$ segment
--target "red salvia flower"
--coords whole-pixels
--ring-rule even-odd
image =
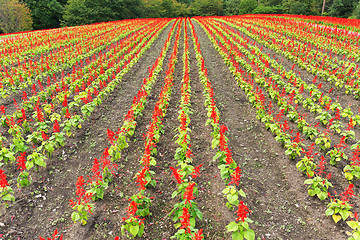
[[[63,104],[62,102],[63,107],[67,107],[68,105],[67,96],[65,93],[64,97]]]
[[[134,201],[132,201],[129,206],[127,210],[128,212],[128,216],[135,215],[137,210],[137,206],[138,204]]]
[[[226,157],[225,161],[226,159],[226,164],[228,164],[228,165],[232,164],[233,161],[231,151],[227,146],[225,150],[226,152]]]
[[[353,188],[354,186],[353,184],[349,184],[348,189],[347,187],[343,193],[341,193],[342,197],[341,201],[344,202],[346,202],[349,201],[354,195],[355,197],[354,192]]]
[[[23,120],[23,121],[27,119],[26,117],[25,110],[23,109],[21,109],[22,116],[21,120]]]
[[[238,186],[240,181],[241,175],[241,170],[239,166],[237,166],[235,170],[231,175],[231,183],[230,181],[229,186],[230,184],[234,184]]]
[[[115,139],[114,138],[115,134],[112,130],[108,129],[107,128],[107,133],[108,139],[112,145]]]
[[[186,159],[191,159],[191,155],[193,155],[190,148],[192,146],[190,145],[187,150],[186,155]]]
[[[169,168],[172,170],[174,176],[177,181],[178,184],[180,184],[185,181],[182,179],[183,175],[180,175],[178,171],[179,170],[172,167]]]
[[[0,108],[0,113],[4,115],[5,115],[5,113],[6,107],[3,105],[1,105]]]
[[[22,94],[22,98],[25,102],[27,99],[27,94],[24,90],[22,93],[24,94]]]
[[[60,130],[58,120],[55,120],[53,128],[53,132],[60,132]]]
[[[17,157],[17,160],[18,164],[17,162],[18,168],[16,169],[20,169],[22,171],[26,169],[26,164],[25,166],[26,160],[25,155],[26,157],[26,152],[22,152],[24,153],[21,153],[21,155]]]
[[[146,168],[145,166],[142,170],[137,173],[135,182],[137,182],[139,187],[140,192],[141,191],[146,189],[146,187],[145,187],[148,182],[146,181],[145,176],[145,175],[148,170],[147,166]]]
[[[323,170],[325,170],[325,157],[323,156],[321,156],[321,159],[318,165],[317,166],[318,170],[317,174],[318,176],[322,176],[322,174],[327,173]]]
[[[192,178],[194,178],[195,180],[195,178],[200,176],[200,168],[204,165],[202,164],[198,165],[200,166],[195,167],[192,173]]]
[[[243,223],[245,220],[246,217],[247,219],[247,214],[249,214],[251,212],[246,205],[244,205],[243,201],[240,201],[240,204],[238,205],[238,209],[236,213],[237,213],[238,218],[235,220],[237,221],[241,220]]]
[[[197,230],[199,231],[195,233],[194,237],[192,237],[192,240],[203,240],[204,238],[203,233],[203,229],[199,229],[201,230]]]
[[[71,115],[68,108],[66,108],[65,117],[66,118],[70,119],[71,117]]]
[[[180,218],[181,225],[180,229],[185,229],[186,232],[190,232],[190,228],[189,230],[190,224],[190,217],[188,208],[183,208],[183,210],[182,215],[178,218]]]
[[[44,120],[44,115],[39,107],[38,109],[37,107],[37,118],[39,122],[43,122]]]
[[[17,101],[14,99],[13,98],[14,104],[17,110],[19,110],[19,107]]]
[[[9,185],[6,179],[6,176],[3,170],[1,168],[0,170],[0,188],[4,188]]]
[[[224,132],[229,130],[228,129],[227,126],[223,125],[221,126],[220,127],[220,133],[222,134],[226,133]]]
[[[99,162],[97,158],[95,158],[93,164],[93,168],[91,169],[94,175],[98,174],[99,172],[100,165]]]
[[[186,188],[184,194],[183,193],[183,197],[185,200],[185,204],[190,203],[191,205],[190,201],[194,199],[193,192],[195,184],[196,183],[190,183]]]
[[[49,137],[42,131],[41,130],[43,141],[45,141],[49,139]]]

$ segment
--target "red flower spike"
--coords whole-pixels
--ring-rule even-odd
[[[200,168],[204,165],[202,164],[198,165],[200,166],[195,167],[192,173],[192,178],[194,178],[195,180],[195,178],[200,176]]]
[[[185,230],[188,234],[190,231],[189,226],[190,228],[190,217],[188,208],[183,208],[183,210],[182,215],[178,218],[180,218],[181,225],[180,229],[185,229]]]
[[[194,237],[192,237],[192,240],[203,240],[204,238],[203,233],[203,229],[199,229],[201,230],[197,230],[199,231],[195,233]]]
[[[176,169],[172,167],[169,168],[172,170],[174,176],[177,181],[178,184],[180,184],[185,181],[182,179],[183,175],[181,175],[178,173],[178,169]]]
[[[108,129],[107,128],[107,133],[108,139],[112,145],[115,139],[114,138],[115,134],[112,130]]]
[[[238,186],[240,182],[241,175],[241,171],[240,166],[237,166],[235,170],[231,175],[231,183],[230,181],[229,186],[230,184],[234,184]]]
[[[135,215],[137,210],[137,206],[138,204],[134,201],[132,201],[129,206],[127,210],[128,212],[128,217],[132,215]]]
[[[3,170],[1,168],[0,170],[0,188],[4,188],[9,185],[6,179],[6,176]]]
[[[55,120],[53,128],[53,132],[60,132],[60,130],[58,120]]]
[[[63,107],[67,107],[68,105],[67,96],[65,93],[64,97],[63,104],[62,102]]]
[[[195,184],[196,183],[190,183],[185,190],[184,195],[183,193],[183,197],[185,200],[185,204],[190,203],[191,205],[191,201],[196,197],[193,196],[193,192]]]
[[[243,201],[240,201],[240,204],[238,205],[238,209],[236,213],[237,213],[238,218],[235,220],[237,221],[241,220],[243,223],[245,220],[246,217],[247,219],[247,214],[251,213],[251,212],[246,205],[244,205]]]
[[[41,130],[43,141],[45,141],[49,139],[49,137],[42,131]]]
[[[26,169],[26,164],[25,166],[26,160],[26,152],[22,152],[24,153],[21,153],[21,155],[17,157],[17,160],[18,164],[17,162],[18,168],[16,169],[20,169],[22,171]]]

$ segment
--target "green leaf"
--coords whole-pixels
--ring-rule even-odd
[[[246,198],[246,196],[245,192],[241,189],[237,192],[239,192],[240,196]]]
[[[35,164],[37,164],[37,165],[42,167],[46,167],[46,164],[44,160],[42,159],[44,158],[36,158],[35,160]]]
[[[360,232],[358,231],[354,233],[353,234],[353,238],[356,240],[360,240]]]
[[[304,184],[312,184],[313,183],[313,179],[308,179],[304,181]]]
[[[358,226],[358,222],[352,221],[347,221],[347,224],[353,229],[357,228]]]
[[[250,240],[254,240],[255,238],[255,234],[253,230],[250,229],[246,231],[245,230],[244,235],[245,239]]]
[[[4,200],[7,201],[15,201],[15,197],[14,196],[10,194],[7,194],[1,198]]]
[[[315,191],[313,189],[309,189],[308,192],[308,193],[310,196],[314,196],[315,195]]]
[[[152,166],[155,166],[156,165],[156,161],[153,159],[152,159],[149,164]]]
[[[243,240],[244,239],[242,234],[241,234],[237,231],[236,231],[232,233],[232,240]]]
[[[190,225],[191,227],[195,227],[196,221],[194,217],[191,217],[190,220]]]
[[[75,222],[76,223],[80,218],[80,216],[77,212],[73,212],[71,216],[71,217],[74,223]]]
[[[129,228],[129,231],[134,237],[138,234],[139,230],[139,226],[137,225],[133,226],[135,225],[131,225]]]
[[[353,174],[350,172],[345,172],[345,178],[349,181],[353,179]]]
[[[178,195],[178,191],[174,191],[172,194],[171,198],[173,198],[177,196]]]
[[[341,211],[339,212],[341,216],[343,221],[345,221],[350,215],[348,211],[344,210],[345,211]]]
[[[176,229],[180,228],[181,224],[180,222],[175,224],[174,225],[174,226]]]
[[[339,215],[332,215],[332,217],[336,224],[340,219],[341,221],[341,216]]]
[[[238,224],[236,222],[232,222],[225,227],[227,228],[229,232],[233,232],[238,230]]]
[[[334,214],[334,210],[329,208],[330,209],[327,209],[325,213],[327,215],[325,216],[329,216]]]
[[[318,194],[317,195],[321,201],[327,198],[327,196],[328,196],[326,192],[322,192]]]
[[[34,165],[33,161],[28,161],[25,163],[26,169],[30,170]]]

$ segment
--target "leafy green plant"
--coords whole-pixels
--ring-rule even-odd
[[[253,221],[246,216],[251,212],[248,208],[243,202],[244,201],[240,201],[237,212],[236,211],[238,218],[234,221],[229,223],[226,227],[228,232],[232,232],[232,239],[235,240],[241,240],[245,239],[250,240],[254,240],[255,238],[255,234],[253,230],[249,228],[249,223],[253,223]]]

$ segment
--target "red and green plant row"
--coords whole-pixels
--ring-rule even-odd
[[[92,170],[93,176],[85,183],[83,176],[79,177],[76,185],[77,187],[76,195],[77,195],[76,201],[72,200],[69,202],[74,210],[72,217],[74,222],[80,221],[85,224],[88,217],[88,213],[92,214],[94,206],[91,202],[91,200],[95,201],[103,198],[106,189],[111,181],[117,167],[118,166],[112,162],[118,161],[120,158],[121,150],[128,146],[126,137],[129,137],[133,135],[136,125],[136,118],[143,110],[146,104],[146,99],[154,83],[159,72],[161,71],[162,63],[166,55],[167,50],[169,47],[171,38],[177,23],[176,21],[169,33],[168,37],[160,54],[150,70],[148,79],[145,78],[141,87],[134,99],[133,103],[124,120],[123,126],[118,130],[117,135],[109,129],[107,131],[108,138],[111,145],[110,149],[106,148],[99,159],[95,158]]]
[[[220,112],[216,106],[216,102],[214,98],[214,90],[209,79],[208,78],[204,60],[202,56],[200,45],[193,23],[191,21],[190,24],[194,48],[196,53],[197,64],[199,68],[199,78],[204,87],[204,91],[205,105],[208,113],[207,114],[209,118],[206,123],[211,125],[213,131],[212,134],[213,138],[212,143],[212,148],[219,148],[216,154],[213,158],[213,160],[218,162],[218,166],[222,178],[227,185],[223,191],[224,196],[227,201],[226,206],[231,210],[237,207],[236,211],[238,218],[227,225],[227,230],[232,233],[232,239],[246,239],[250,240],[255,239],[255,232],[250,228],[249,223],[254,222],[246,216],[251,212],[241,199],[239,200],[240,197],[246,198],[246,194],[242,189],[238,189],[239,183],[240,185],[241,171],[240,166],[233,160],[232,155],[227,143],[228,139],[224,133],[228,130],[226,126],[219,124]]]
[[[139,187],[138,193],[131,196],[128,210],[128,215],[122,220],[126,223],[121,228],[122,234],[125,234],[125,230],[135,237],[138,236],[142,236],[144,231],[144,221],[143,217],[150,215],[151,213],[149,208],[151,204],[151,197],[147,195],[145,190],[149,184],[155,187],[156,183],[154,176],[155,172],[150,169],[151,166],[155,166],[156,164],[155,156],[157,152],[156,144],[157,144],[163,131],[163,126],[162,122],[166,112],[171,97],[173,82],[173,74],[175,69],[175,65],[177,61],[177,57],[181,28],[183,20],[179,20],[180,22],[177,29],[175,37],[175,41],[167,70],[165,71],[166,75],[164,81],[164,85],[159,95],[158,100],[155,105],[150,124],[149,124],[145,138],[144,152],[140,160],[140,165],[141,169],[135,174],[135,181]]]

